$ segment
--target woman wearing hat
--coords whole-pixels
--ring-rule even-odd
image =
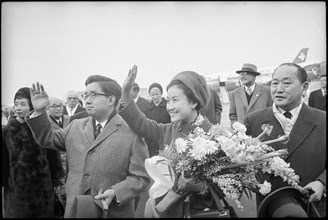
[[[18,90],[14,98],[14,105],[15,117],[10,118],[7,125],[2,128],[2,185],[4,188],[4,209],[3,218],[55,218],[54,201],[54,182],[57,183],[58,179],[64,176],[64,171],[60,159],[59,152],[52,150],[45,150],[36,144],[29,127],[25,121],[25,115],[33,110],[29,88],[25,87]]]
[[[166,108],[171,118],[171,123],[167,124],[160,124],[153,120],[147,119],[140,111],[129,95],[130,88],[136,77],[137,71],[137,66],[134,66],[129,72],[129,74],[123,85],[121,103],[119,107],[119,113],[136,133],[141,136],[156,141],[159,145],[159,149],[163,150],[165,146],[171,145],[176,138],[181,137],[185,137],[195,127],[194,123],[198,116],[200,111],[207,103],[209,99],[209,91],[205,79],[200,75],[191,71],[185,71],[175,75],[167,87],[167,96],[168,100]],[[190,200],[196,204],[201,206],[201,203],[212,200],[208,192],[206,182],[198,180],[192,177],[188,178],[182,175],[178,178],[177,185],[179,190],[192,192],[195,197]],[[160,213],[156,213],[154,206],[160,202],[161,197],[154,201],[148,200],[145,209],[145,217],[161,216]],[[200,126],[204,131],[208,131],[212,124],[206,118]]]

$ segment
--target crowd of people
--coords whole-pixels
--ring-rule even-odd
[[[3,218],[78,218],[82,217],[101,218],[134,218],[137,210],[141,210],[145,218],[169,217],[167,207],[171,207],[163,197],[154,196],[159,190],[148,173],[144,163],[146,159],[159,155],[162,150],[175,147],[174,142],[177,138],[188,136],[195,127],[195,123],[200,114],[206,117],[200,128],[207,132],[212,125],[221,123],[222,104],[216,91],[208,88],[204,76],[192,71],[184,71],[176,74],[166,87],[167,96],[163,98],[163,86],[156,82],[152,83],[148,88],[149,99],[139,96],[139,87],[137,81],[137,65],[129,70],[129,74],[122,85],[107,76],[91,75],[85,80],[85,91],[81,96],[75,91],[68,91],[65,100],[47,94],[45,85],[38,82],[19,89],[14,97],[13,114],[7,116],[2,112],[2,155]],[[309,217],[316,216],[325,217],[326,211],[326,68],[323,64],[320,78],[321,88],[310,93],[308,104],[303,101],[308,88],[307,73],[302,67],[292,63],[284,63],[277,67],[273,74],[270,87],[256,83],[256,77],[260,75],[255,64],[246,63],[237,72],[243,85],[229,94],[230,107],[229,118],[232,126],[236,121],[246,126],[248,135],[256,137],[262,132],[261,128],[263,124],[273,125],[273,129],[268,138],[273,139],[285,134],[289,136],[288,143],[274,143],[270,145],[276,150],[288,148],[288,155],[285,159],[300,177],[300,192],[312,192],[306,197],[300,199],[290,186],[280,179],[268,174],[264,177],[272,182],[272,192],[265,196],[256,193],[256,204],[258,217]],[[216,197],[209,191],[217,185],[189,175],[178,175],[173,187],[176,191],[192,192],[191,200],[195,207],[210,207]],[[58,209],[58,203],[62,205],[63,210]]]

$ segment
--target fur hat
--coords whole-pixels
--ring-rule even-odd
[[[237,73],[246,72],[254,74],[256,76],[260,75],[262,73],[257,72],[257,67],[255,65],[247,63],[245,63],[244,65],[243,63],[242,69],[235,72]]]
[[[163,90],[161,85],[158,83],[153,83],[149,86],[148,93],[150,93],[151,89],[155,87],[157,87],[161,92],[161,94],[163,94]]]
[[[22,87],[24,88],[20,88],[16,93],[14,97],[14,101],[19,97],[20,97],[28,99],[28,103],[31,111],[34,110],[33,106],[31,101],[30,88],[26,87]]]
[[[204,77],[192,71],[183,71],[174,76],[172,80],[171,81],[175,80],[179,80],[189,88],[200,103],[200,109],[206,106],[209,100],[210,96],[210,92]]]

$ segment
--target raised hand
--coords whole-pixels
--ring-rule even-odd
[[[36,113],[41,113],[45,112],[47,107],[49,103],[49,98],[47,94],[44,89],[43,85],[38,82],[36,82],[36,86],[33,82],[32,87],[31,89],[30,87],[30,92],[32,104]]]
[[[135,64],[132,69],[130,69],[127,77],[124,82],[122,87],[123,93],[125,93],[129,94],[130,91],[132,87],[132,85],[135,81],[135,80],[137,73],[137,67]]]

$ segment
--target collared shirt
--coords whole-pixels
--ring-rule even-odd
[[[324,97],[326,94],[326,93],[324,89],[321,89],[321,91]]]
[[[249,87],[245,86],[244,87],[244,88],[247,94],[247,89],[250,88],[251,90],[251,92],[252,94],[255,88],[255,82],[253,85]]]
[[[106,120],[103,122],[101,122],[101,123],[96,120],[95,119],[95,124],[96,126],[100,123],[102,127],[101,127],[100,131],[101,133],[106,124],[108,120]]]
[[[135,99],[133,99],[135,103],[138,101],[139,97],[138,95]]]
[[[301,102],[298,106],[293,109],[289,111],[292,115],[292,117],[293,118],[289,119],[284,116],[285,111],[275,105],[275,103],[274,102],[272,107],[274,116],[275,116],[281,125],[286,135],[289,135],[298,117],[300,111],[302,107],[303,101],[301,101]]]
[[[66,109],[68,113],[69,117],[70,116],[74,115],[75,112],[78,107],[78,105],[77,105],[72,109],[67,105],[66,104]]]

